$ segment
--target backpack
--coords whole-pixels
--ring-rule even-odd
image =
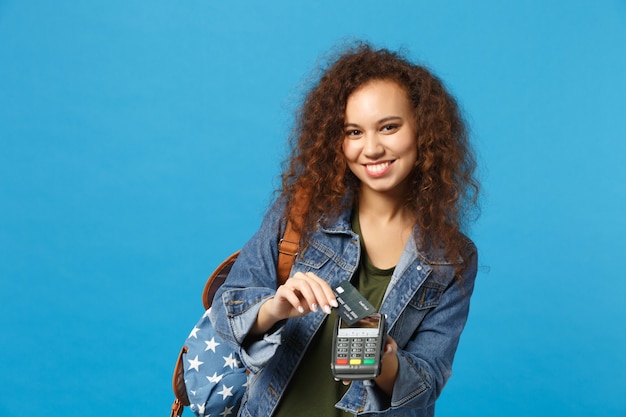
[[[242,398],[246,388],[247,372],[241,365],[237,353],[230,349],[213,328],[208,316],[216,292],[226,279],[239,254],[239,250],[222,262],[209,277],[204,288],[202,298],[205,312],[195,325],[185,343],[181,349],[176,362],[172,379],[172,386],[175,396],[171,409],[170,417],[180,417],[186,405],[199,417],[211,415],[236,415]],[[300,235],[288,220],[284,235],[279,241],[277,268],[277,286],[282,285],[287,279],[298,252]],[[308,200],[297,193],[294,213],[301,219]]]

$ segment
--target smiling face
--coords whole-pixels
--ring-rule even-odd
[[[349,96],[346,105],[343,146],[343,151],[349,168],[361,182],[361,192],[371,191],[393,195],[400,199],[404,192],[409,174],[413,169],[417,160],[416,131],[411,104],[404,89],[391,80],[374,80],[363,85]]]

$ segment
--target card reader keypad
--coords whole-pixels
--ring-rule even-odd
[[[363,365],[375,365],[377,356],[376,347],[377,338],[359,337],[339,337],[337,340],[337,348],[336,365],[343,365],[358,366]]]

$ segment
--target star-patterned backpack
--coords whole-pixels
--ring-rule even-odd
[[[230,348],[215,331],[208,317],[212,302],[216,292],[226,279],[239,253],[236,252],[221,263],[210,276],[205,285],[203,293],[203,301],[205,312],[193,328],[180,352],[176,363],[172,382],[175,398],[171,411],[170,417],[181,417],[185,405],[198,417],[219,416],[236,416],[247,385],[247,372],[240,362],[238,354]],[[283,284],[287,279],[294,261],[298,253],[300,234],[292,227],[291,222],[287,222],[285,233],[279,242],[277,269],[278,285]],[[309,199],[296,195],[297,203],[292,212],[297,214],[296,219],[300,219]]]

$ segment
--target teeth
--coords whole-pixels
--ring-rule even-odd
[[[389,162],[386,162],[382,163],[374,165],[367,165],[367,170],[373,173],[379,173],[385,170],[390,164]]]

